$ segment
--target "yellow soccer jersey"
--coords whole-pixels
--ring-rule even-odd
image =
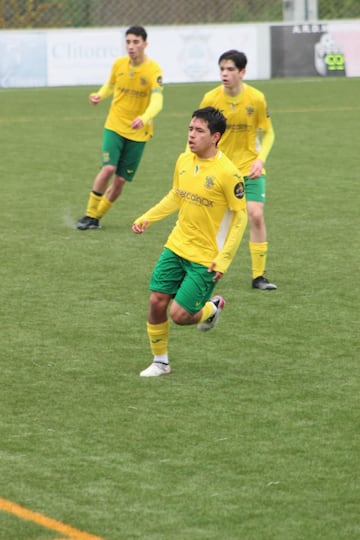
[[[105,127],[131,140],[140,141],[147,141],[153,134],[153,124],[152,120],[145,124],[143,128],[137,130],[131,129],[131,122],[137,117],[142,115],[148,107],[152,93],[157,92],[162,93],[162,73],[161,69],[155,62],[148,58],[140,65],[134,67],[130,65],[130,58],[127,56],[119,58],[114,62],[108,84],[113,87],[113,97],[111,106],[106,120]]]
[[[172,189],[158,204],[135,221],[141,223],[147,220],[150,224],[161,219],[179,209],[178,219],[166,242],[165,246],[187,260],[208,266],[215,260],[221,251],[229,235],[232,223],[233,212],[243,211],[242,220],[246,219],[246,208],[243,179],[239,174],[235,166],[219,149],[216,156],[210,159],[199,159],[193,152],[186,152],[180,155],[175,166]],[[233,247],[219,261],[218,270],[222,272],[226,270],[235,254],[239,243],[236,238]],[[238,232],[234,231],[235,237]]]
[[[268,112],[266,100],[264,94],[250,85],[243,83],[243,87],[241,93],[237,96],[233,97],[225,94],[222,85],[206,93],[199,107],[213,106],[218,109],[223,113],[227,120],[227,128],[220,140],[218,146],[234,163],[238,168],[242,175],[247,176],[249,173],[251,165],[258,156],[261,148],[259,136],[260,134],[259,130],[266,131],[272,128],[272,123]]]

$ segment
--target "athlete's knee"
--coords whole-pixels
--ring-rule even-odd
[[[160,292],[153,291],[150,295],[150,299],[149,302],[150,306],[154,309],[166,309],[168,305],[169,302],[168,295],[165,294]]]
[[[264,219],[263,215],[255,215],[253,216],[249,216],[249,224],[251,228],[253,228],[262,229],[265,225]]]
[[[124,186],[126,181],[125,179],[116,175],[115,175],[111,184],[108,188],[106,192],[106,195],[109,200],[113,202],[121,195]]]
[[[173,322],[178,325],[186,325],[191,324],[192,316],[192,315],[188,313],[185,309],[176,302],[174,301],[171,306],[170,311],[170,316]]]
[[[115,166],[111,165],[104,165],[101,169],[97,176],[96,180],[109,182],[110,178],[111,179],[114,174],[116,169]]]
[[[115,186],[122,189],[126,182],[126,180],[124,177],[117,175],[115,175],[113,181],[114,186]]]
[[[250,225],[253,226],[261,227],[263,225],[264,221],[264,217],[263,204],[254,205],[250,204],[248,204],[247,210],[248,216],[248,220]]]
[[[159,292],[151,292],[149,302],[149,309],[148,318],[150,323],[157,324],[162,322],[167,319],[167,311],[168,305],[170,301],[170,296]]]

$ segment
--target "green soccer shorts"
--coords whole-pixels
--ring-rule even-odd
[[[246,176],[244,177],[245,185],[245,190],[246,200],[248,201],[265,203],[266,199],[266,177],[263,173],[261,176],[255,179],[251,179]]]
[[[207,267],[187,260],[179,256],[169,249],[164,248],[156,264],[151,277],[149,287],[151,291],[161,292],[171,295],[176,301],[180,305],[189,313],[193,315],[202,309],[204,305],[210,298],[217,282],[212,282],[215,272],[208,272]]]
[[[122,136],[111,130],[105,128],[103,133],[102,154],[102,165],[112,165],[116,167],[116,175],[120,176],[131,182],[140,163],[145,146],[146,143],[141,141],[133,141]]]

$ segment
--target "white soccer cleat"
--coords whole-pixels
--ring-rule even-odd
[[[140,376],[143,377],[157,377],[163,375],[170,374],[171,370],[170,365],[158,362],[154,362],[144,370],[140,372]]]
[[[215,306],[217,308],[214,314],[206,320],[202,322],[197,325],[198,330],[204,332],[212,329],[217,323],[220,315],[225,305],[225,301],[223,297],[222,297],[218,295],[213,297],[210,300]]]

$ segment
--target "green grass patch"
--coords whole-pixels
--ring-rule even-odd
[[[156,120],[154,139],[149,142],[136,178],[104,219],[102,231],[77,232],[74,222],[84,214],[88,193],[99,166],[102,129],[109,103],[91,107],[87,101],[90,88],[0,90],[0,131],[2,194],[1,216],[0,497],[107,540],[354,540],[360,537],[359,436],[360,431],[359,304],[359,171],[357,142],[360,119],[360,79],[260,80],[253,84],[266,93],[277,138],[268,162],[268,198],[266,214],[269,241],[268,276],[279,286],[276,292],[252,291],[247,234],[231,267],[216,289],[228,302],[215,332],[201,334],[194,329],[171,326],[170,351],[173,375],[144,381],[138,374],[151,360],[146,333],[149,276],[175,218],[164,220],[139,237],[131,232],[132,221],[170,189],[175,158],[185,148],[188,123],[204,92],[214,84],[167,85],[164,109]],[[0,511],[0,540],[56,539],[56,534]]]

